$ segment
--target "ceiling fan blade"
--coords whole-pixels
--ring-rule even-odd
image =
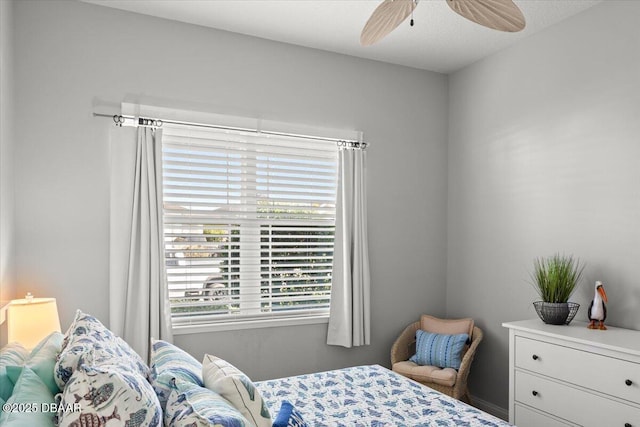
[[[523,29],[526,25],[524,16],[516,4],[511,0],[447,0],[447,4],[458,14],[476,23],[492,29],[508,32],[517,32]]]
[[[409,16],[416,6],[416,1],[412,0],[384,0],[375,10],[365,25],[361,34],[360,42],[364,46],[368,46],[375,43],[387,35],[392,31]]]

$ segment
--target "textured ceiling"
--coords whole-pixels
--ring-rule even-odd
[[[466,20],[451,10],[444,0],[420,0],[414,14],[415,26],[411,28],[407,21],[379,43],[368,47],[359,46],[360,31],[379,2],[370,0],[131,0],[82,0],[86,2],[174,20],[196,24],[277,41],[423,69],[446,73],[457,70],[554,24],[562,25],[561,21],[599,3],[602,0],[515,0],[527,20],[527,27],[519,33],[505,33],[485,28]]]

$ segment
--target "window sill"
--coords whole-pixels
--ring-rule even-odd
[[[189,324],[173,326],[172,331],[174,335],[181,335],[203,333],[262,328],[274,327],[293,326],[328,323],[329,319],[328,315],[324,316],[314,316],[293,318],[249,320],[243,321],[236,321],[224,323],[198,324]]]

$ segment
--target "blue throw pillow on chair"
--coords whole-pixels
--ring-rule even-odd
[[[416,334],[416,354],[409,359],[411,361],[419,365],[424,365],[437,366],[443,368],[452,368],[458,370],[460,367],[462,359],[462,353],[469,338],[469,334],[461,334],[449,335],[439,334],[418,330]]]

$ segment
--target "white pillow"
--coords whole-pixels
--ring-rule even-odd
[[[203,361],[203,372],[202,374],[205,387],[220,395],[229,401],[246,419],[250,421],[258,427],[271,427],[272,423],[271,416],[266,406],[262,397],[249,378],[241,371],[226,361],[217,357],[206,354]]]

